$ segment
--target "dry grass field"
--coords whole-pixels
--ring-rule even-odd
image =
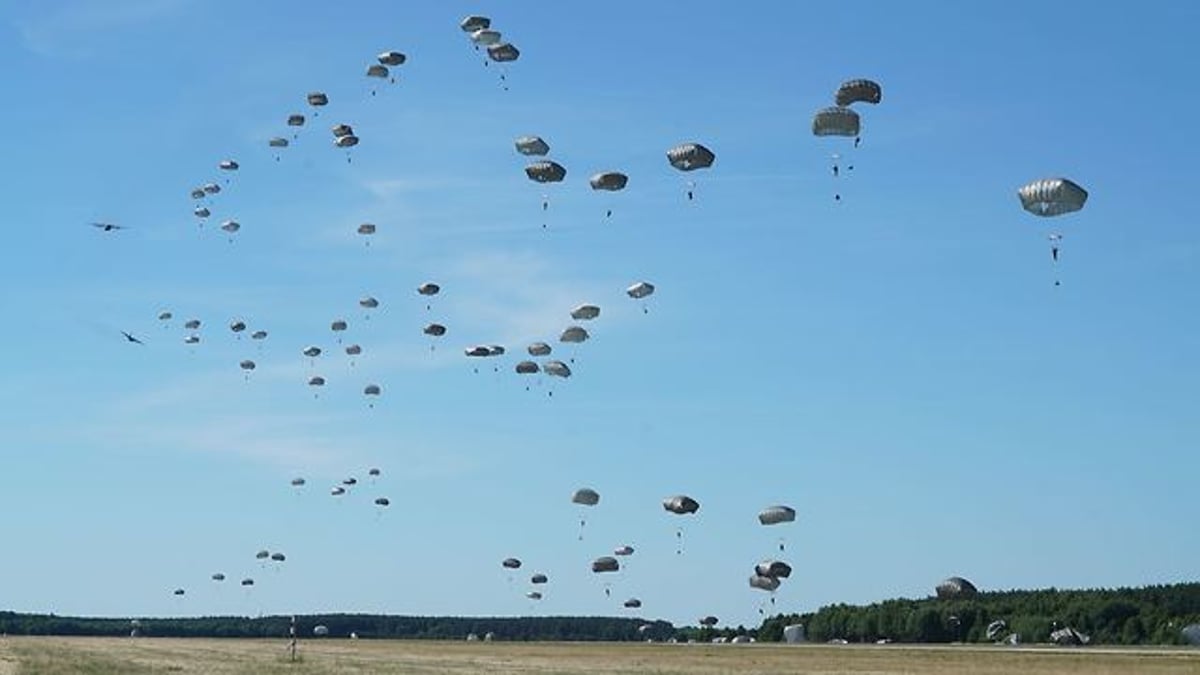
[[[419,675],[483,673],[555,673],[624,675],[740,673],[749,675],[782,673],[884,675],[900,674],[1011,675],[1087,674],[1092,675],[1200,675],[1200,650],[1118,649],[997,648],[962,646],[939,647],[788,645],[692,645],[592,643],[492,643],[343,640],[304,640],[300,645],[298,662],[288,662],[285,640],[204,639],[0,637],[0,675],[133,675],[178,673],[219,675],[233,673],[278,674],[394,674]]]

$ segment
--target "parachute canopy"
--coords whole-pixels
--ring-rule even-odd
[[[654,293],[655,289],[655,286],[648,282],[642,281],[634,284],[627,288],[626,292],[631,298],[640,299],[648,296]]]
[[[510,43],[503,42],[489,46],[487,50],[488,55],[493,61],[502,62],[508,62],[517,60],[520,54],[519,50]]]
[[[530,591],[526,593],[526,597],[532,600],[541,600],[543,597],[543,593],[536,591]]]
[[[527,135],[518,137],[515,141],[515,145],[516,149],[520,154],[530,156],[543,156],[549,153],[550,147],[543,139],[537,136]]]
[[[256,340],[262,340],[268,338],[268,332],[262,329],[254,331],[251,335],[251,339]]]
[[[461,29],[467,33],[473,33],[476,31],[486,29],[490,27],[491,21],[489,17],[477,15],[471,15],[464,18],[459,24]]]
[[[482,46],[491,46],[501,43],[502,37],[499,31],[488,29],[481,29],[471,33],[470,38],[474,44]]]
[[[545,574],[541,573],[536,573],[531,576],[531,583],[536,584],[544,584],[548,582],[548,578]]]
[[[771,525],[789,522],[793,522],[796,516],[796,512],[793,508],[783,505],[773,505],[762,510],[758,515],[758,519],[762,525]]]
[[[599,493],[590,488],[580,488],[574,492],[571,500],[573,503],[591,506],[598,504],[600,497]]]
[[[718,622],[718,618],[710,615],[711,616],[706,616],[700,619],[699,622],[702,625],[712,627],[710,626],[715,626]]]
[[[642,607],[642,602],[637,598],[630,598],[623,603],[623,606],[626,608],[634,609]]]
[[[379,64],[372,64],[367,67],[366,76],[369,77],[384,79],[389,77],[389,70],[386,66]]]
[[[634,553],[634,548],[629,545],[624,545],[619,547],[614,550],[614,555],[621,556],[628,556]]]
[[[378,506],[385,507],[390,506],[390,500],[385,497],[379,497],[374,500],[374,504]]]
[[[286,556],[283,553],[278,552],[270,554],[270,560],[277,562],[282,562],[286,560]]]
[[[961,577],[950,577],[938,584],[935,589],[938,598],[944,599],[951,598],[961,598],[975,596],[978,592],[977,588],[969,581]]]
[[[755,575],[749,578],[749,585],[753,588],[771,592],[777,590],[781,583],[778,578]]]
[[[571,377],[572,372],[566,364],[558,360],[551,360],[546,362],[542,365],[542,369],[547,375],[565,378]]]
[[[327,636],[329,633],[329,629],[324,625],[318,625],[313,628],[313,632],[314,636]]]
[[[375,234],[377,228],[375,224],[365,223],[360,225],[357,229],[357,233],[361,235],[370,235]]]
[[[585,341],[590,337],[586,329],[579,326],[571,326],[563,331],[560,336],[560,341],[566,343],[581,343]]]
[[[437,295],[440,291],[440,287],[438,284],[430,282],[424,282],[417,289],[418,293],[422,295],[428,296]]]
[[[881,88],[879,84],[873,81],[865,79],[854,79],[842,83],[835,94],[835,102],[837,106],[848,106],[857,102],[863,102],[877,105],[881,99]]]
[[[628,177],[626,174],[618,172],[602,172],[594,175],[588,180],[592,190],[617,191],[624,189],[627,185]]]
[[[425,326],[422,331],[424,334],[435,337],[439,337],[445,334],[447,329],[444,325],[436,323],[430,323]]]
[[[385,51],[377,55],[377,60],[381,66],[398,66],[404,64],[406,60],[406,55],[397,51]]]
[[[515,367],[515,372],[518,374],[535,374],[540,372],[540,368],[536,362],[525,360],[517,363]]]
[[[311,376],[308,381],[308,385],[313,386],[320,387],[325,385],[326,381],[324,377],[320,376]]]
[[[365,386],[363,391],[364,395],[373,396],[379,396],[381,393],[381,387],[376,384],[369,384]]]
[[[223,573],[215,573],[211,575],[212,580],[217,581],[224,581],[226,577]]]
[[[359,344],[351,344],[344,348],[345,353],[350,356],[356,356],[361,354],[363,350]]]
[[[566,173],[566,169],[556,162],[547,160],[531,163],[525,169],[528,178],[534,181],[541,183],[561,182],[565,177]]]
[[[544,342],[535,342],[530,344],[527,348],[528,353],[532,356],[545,356],[550,354],[552,350],[551,346]]]
[[[320,355],[322,351],[319,347],[315,346],[308,346],[303,350],[302,355],[312,358]]]
[[[269,147],[278,148],[285,148],[289,146],[289,142],[288,139],[281,137],[274,137],[268,140]]]
[[[591,568],[594,573],[613,572],[619,571],[619,563],[615,557],[608,556],[604,556],[595,559],[591,564]]]
[[[847,107],[835,106],[822,109],[815,114],[812,123],[812,133],[817,136],[836,136],[855,137],[860,134],[860,119],[857,113]]]
[[[302,477],[292,478],[290,484],[297,487],[306,485],[306,480]]]
[[[301,114],[290,114],[287,119],[287,125],[294,127],[299,127],[304,125],[306,120],[305,116]]]
[[[1069,179],[1059,177],[1037,180],[1018,189],[1018,195],[1024,209],[1032,214],[1045,217],[1062,215],[1082,209],[1088,197],[1087,191]]]
[[[237,161],[230,159],[222,160],[218,165],[220,169],[230,171],[238,170],[241,167]]]
[[[317,107],[328,105],[328,98],[326,94],[322,92],[312,92],[307,94],[306,99],[309,105]]]
[[[694,514],[700,507],[699,503],[691,497],[684,495],[676,495],[663,499],[662,504],[664,509],[675,514]]]
[[[367,296],[359,300],[359,305],[364,308],[369,309],[373,309],[379,307],[379,301],[372,296]]]
[[[242,360],[239,364],[240,368],[244,370],[250,371],[256,369],[256,363],[252,360]]]
[[[359,138],[352,134],[342,136],[335,139],[334,145],[339,148],[348,148],[356,146],[359,142]]]
[[[788,578],[792,572],[792,567],[787,563],[779,560],[772,559],[759,562],[755,568],[755,573],[760,576],[781,579]]]
[[[667,157],[671,166],[682,171],[689,171],[710,167],[715,160],[715,154],[706,147],[698,143],[688,142],[671,148],[667,153]]]
[[[570,313],[571,318],[577,320],[588,320],[595,319],[600,314],[600,309],[598,306],[589,304],[582,304],[573,309]]]
[[[354,134],[353,129],[350,125],[342,123],[331,126],[331,133],[337,138],[348,136]]]
[[[507,558],[502,562],[502,566],[509,569],[519,569],[522,563],[519,559],[513,558]]]

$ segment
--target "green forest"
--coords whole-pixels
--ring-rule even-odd
[[[1200,582],[1121,589],[1004,591],[985,592],[952,598],[894,599],[863,606],[830,605],[811,613],[769,616],[759,627],[675,627],[670,622],[621,617],[417,617],[365,614],[325,614],[296,616],[297,636],[313,639],[316,626],[325,626],[330,637],[348,637],[352,633],[363,639],[465,639],[469,634],[509,641],[575,641],[700,640],[748,635],[760,641],[781,641],[784,626],[803,623],[810,641],[940,643],[998,641],[1017,633],[1021,642],[1049,642],[1052,630],[1068,626],[1090,637],[1090,644],[1131,645],[1184,643],[1181,628],[1200,621]],[[0,633],[11,635],[60,635],[127,636],[133,631],[145,637],[287,637],[292,622],[291,616],[167,618],[87,618],[0,611]],[[1004,621],[1004,629],[988,638],[988,625]]]

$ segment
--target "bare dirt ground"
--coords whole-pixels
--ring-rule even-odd
[[[1111,675],[1200,675],[1200,649],[1070,649],[1027,647],[940,646],[706,645],[615,643],[488,643],[363,640],[304,640],[299,645],[299,662],[289,662],[286,640],[223,639],[8,637],[0,639],[0,675],[132,675],[173,673],[219,675],[235,673],[278,674],[398,674],[415,675],[489,673],[644,675],[736,673],[758,675],[785,673],[879,675],[921,674],[944,675],[1051,675],[1066,674]]]

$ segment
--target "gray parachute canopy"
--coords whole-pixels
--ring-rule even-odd
[[[709,615],[702,618],[699,621],[700,624],[706,626],[715,626],[718,622],[718,618],[714,616]]]
[[[314,376],[308,379],[308,385],[318,387],[325,386],[326,382],[325,378],[321,376]]]
[[[343,496],[346,492],[345,488],[341,486],[334,486],[330,491],[332,496]]]
[[[205,197],[206,193],[202,188],[193,188],[190,193],[191,198],[196,199],[201,199]]]
[[[439,337],[445,335],[447,329],[444,325],[436,323],[429,323],[423,329],[423,333],[430,336]]]
[[[337,332],[344,331],[349,327],[346,321],[340,319],[331,322],[331,330]]]
[[[771,592],[777,590],[781,583],[778,578],[769,577],[757,575],[754,575],[749,578],[749,585],[753,588]]]
[[[372,64],[367,67],[366,76],[368,77],[385,79],[389,77],[390,72],[386,66],[378,64]]]
[[[297,487],[303,486],[306,484],[306,480],[302,477],[298,477],[291,480],[291,485]]]
[[[381,387],[376,384],[369,384],[364,387],[363,394],[369,396],[379,396],[381,393]]]
[[[230,171],[234,171],[239,169],[240,165],[236,161],[231,159],[223,160],[218,165],[220,169]]]
[[[321,348],[314,346],[307,346],[302,352],[303,355],[312,358],[320,355],[322,352]]]
[[[352,486],[357,484],[357,479],[353,477],[348,477],[342,481],[343,485]]]
[[[339,148],[348,148],[356,146],[359,142],[359,138],[353,134],[339,137],[334,140],[334,145]]]
[[[774,505],[761,510],[758,516],[761,525],[771,525],[789,522],[793,522],[796,516],[796,512],[793,508],[783,505]]]
[[[307,94],[306,99],[309,105],[316,107],[324,106],[328,104],[328,98],[326,94],[322,92],[312,92]]]
[[[486,29],[490,27],[491,21],[489,17],[477,15],[471,15],[464,18],[459,24],[461,29],[467,33],[473,33],[476,31]]]
[[[197,335],[189,335],[184,340],[185,344],[198,344],[200,341],[200,337]]]
[[[550,354],[552,350],[551,346],[544,342],[535,342],[530,344],[527,348],[528,353],[532,356],[545,356]]]
[[[667,151],[667,157],[671,166],[682,171],[690,171],[698,169],[711,167],[715,160],[715,154],[706,147],[698,143],[691,142],[678,145]]]
[[[700,504],[691,497],[684,495],[675,495],[663,499],[662,504],[664,509],[675,514],[693,514],[700,508]]]
[[[598,306],[589,304],[581,304],[572,310],[570,313],[571,318],[577,320],[589,320],[594,319],[600,315],[600,309]]]
[[[361,354],[363,350],[360,344],[355,343],[347,346],[344,348],[344,352],[349,356],[357,356]]]
[[[360,226],[357,229],[357,233],[361,235],[374,235],[377,229],[376,224],[366,223],[358,225]]]
[[[290,145],[288,139],[281,137],[274,137],[268,140],[269,147],[278,148],[286,148]]]
[[[541,183],[561,182],[565,177],[566,173],[566,169],[559,164],[553,161],[540,161],[529,164],[525,169],[528,179]]]
[[[977,588],[969,581],[961,577],[950,577],[938,584],[935,589],[938,599],[971,597],[978,593]]]
[[[202,206],[194,209],[194,215],[200,218],[207,218],[211,215],[211,211],[207,208]]]
[[[1003,620],[998,620],[991,621],[986,628],[985,635],[988,640],[997,640],[1007,628],[1007,623]]]
[[[615,557],[608,556],[604,556],[595,559],[591,564],[591,568],[594,573],[613,572],[619,571],[619,563]]]
[[[270,554],[269,550],[264,549],[257,552],[255,556],[256,559],[264,560],[269,558]]]
[[[632,609],[641,608],[642,604],[641,600],[637,598],[630,598],[623,603],[623,607]]]
[[[488,29],[481,29],[471,33],[470,38],[473,43],[479,46],[492,46],[502,43],[502,37],[499,31]]]
[[[211,579],[215,581],[224,581],[227,577],[222,573],[215,573],[211,575]]]
[[[239,365],[241,369],[249,371],[256,369],[256,363],[252,360],[246,360],[242,360]]]
[[[422,295],[428,296],[437,295],[440,291],[440,287],[438,284],[430,282],[424,282],[417,289],[418,293]]]
[[[277,562],[282,562],[286,560],[286,556],[283,553],[277,552],[270,554],[270,560]]]
[[[532,600],[541,600],[543,597],[543,593],[536,591],[530,591],[526,593],[526,597]]]
[[[628,545],[624,545],[619,547],[614,550],[614,555],[621,556],[628,556],[633,554],[634,550],[632,546]]]
[[[486,357],[491,355],[491,350],[486,346],[478,345],[476,346],[470,347],[464,350],[465,355],[469,357]]]
[[[594,175],[588,180],[592,190],[617,191],[624,189],[627,185],[628,177],[626,174],[619,172],[602,172]]]
[[[626,292],[631,298],[640,299],[648,296],[654,293],[655,289],[655,286],[648,282],[642,281],[634,284],[627,288]]]
[[[586,329],[579,326],[571,326],[563,331],[560,336],[560,341],[566,343],[581,343],[585,341],[590,337]]]
[[[548,578],[545,574],[541,573],[536,573],[531,576],[531,583],[536,584],[544,584],[548,582]]]
[[[379,497],[374,500],[374,504],[378,506],[385,507],[390,506],[390,500],[385,497]]]
[[[860,134],[860,119],[857,113],[847,107],[835,106],[822,109],[815,114],[812,123],[812,133],[817,136],[836,136],[855,137]]]
[[[377,55],[377,60],[381,66],[398,66],[404,64],[406,60],[406,55],[397,51],[385,51]]]
[[[220,226],[222,230],[229,233],[233,233],[239,231],[241,226],[240,223],[234,220],[224,220]]]
[[[373,309],[379,307],[379,301],[372,296],[367,296],[359,300],[359,305],[364,308],[369,309]]]
[[[790,577],[793,568],[787,563],[779,560],[771,559],[762,561],[756,565],[755,570],[756,575],[766,577],[782,579]]]
[[[506,351],[504,346],[499,345],[487,345],[488,352],[488,356],[499,356],[505,354]]]
[[[304,125],[306,120],[305,116],[302,114],[290,114],[287,119],[287,125],[294,127],[300,127]]]
[[[252,578],[246,578],[241,580],[240,584],[243,586],[253,586],[255,582]]]
[[[837,106],[848,106],[857,102],[863,102],[877,105],[881,100],[881,88],[879,84],[873,81],[865,79],[853,79],[845,82],[840,85],[835,95],[835,102]]]
[[[514,45],[504,42],[489,46],[487,50],[489,58],[498,62],[509,62],[517,60],[520,54],[519,50]]]
[[[513,558],[507,558],[502,562],[502,566],[509,569],[519,569],[522,563],[519,559]]]
[[[184,325],[185,329],[194,330],[198,330],[201,326],[201,321],[197,319],[192,319],[187,321]]]
[[[168,311],[162,311],[158,316],[159,321],[168,321],[173,318],[172,312]]]
[[[331,127],[332,134],[337,138],[339,138],[353,134],[353,128],[349,125],[342,122]]]
[[[215,183],[205,183],[202,187],[206,194],[216,194],[220,193],[222,189],[219,184]]]
[[[181,596],[185,594],[185,590],[181,588],[180,588],[173,590],[173,594],[177,596]]]
[[[542,369],[547,375],[566,378],[570,377],[572,372],[566,364],[558,360],[551,360],[542,364]]]
[[[1087,191],[1069,179],[1059,177],[1037,180],[1019,188],[1018,194],[1023,208],[1032,214],[1045,217],[1056,216],[1081,210],[1088,197]]]
[[[535,374],[540,372],[540,367],[533,361],[525,360],[517,363],[515,367],[515,372],[519,374]]]
[[[376,477],[381,475],[381,470],[378,468],[370,468],[368,472],[369,477],[370,476],[376,476]]]
[[[520,154],[530,156],[543,156],[549,153],[550,147],[543,139],[537,136],[527,135],[518,137],[515,141],[515,145],[516,149]]]
[[[593,506],[599,503],[600,497],[599,493],[590,488],[580,488],[574,492],[571,501],[574,503],[589,506]]]
[[[251,339],[256,340],[262,340],[268,338],[268,332],[262,329],[254,331],[251,335]]]

